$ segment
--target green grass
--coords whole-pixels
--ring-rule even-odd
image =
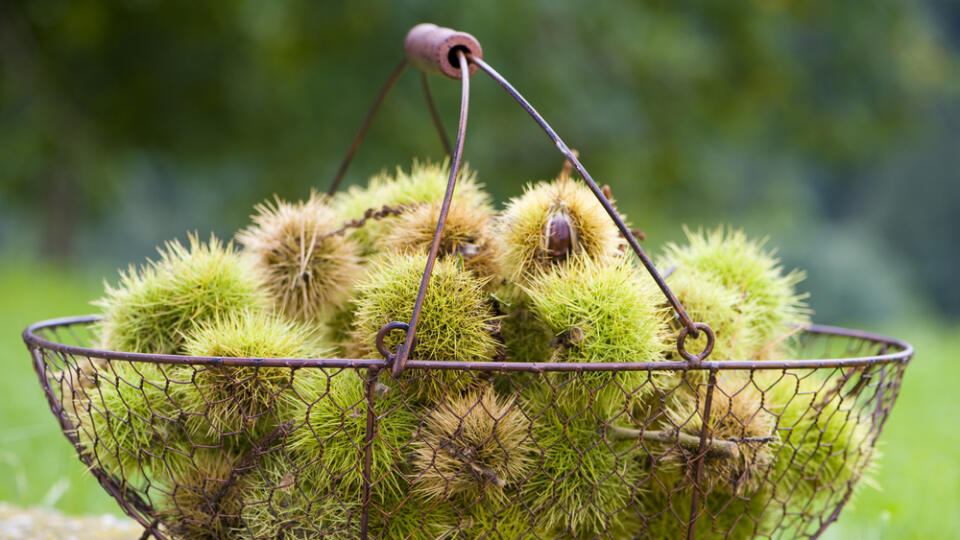
[[[63,269],[2,263],[0,267],[0,289],[3,298],[0,313],[0,350],[5,368],[0,381],[0,499],[22,506],[44,504],[70,513],[119,512],[119,508],[78,460],[72,447],[61,433],[42,392],[20,334],[28,324],[48,318],[96,312],[89,302],[102,294],[102,279],[97,272],[69,272]],[[116,274],[106,276],[112,279]]]
[[[957,387],[960,382],[960,326],[924,325],[922,321],[905,321],[901,324],[880,330],[913,342],[919,354],[907,371],[902,392],[881,438],[883,454],[877,479],[878,489],[866,487],[825,536],[832,539],[960,538],[960,430],[956,429]],[[110,272],[68,272],[63,269],[0,263],[0,289],[3,298],[0,313],[0,350],[7,367],[0,380],[0,499],[23,506],[49,504],[69,513],[119,512],[118,508],[80,464],[49,411],[19,335],[25,325],[41,319],[94,312],[88,302],[101,295],[101,276],[114,277]]]
[[[960,538],[960,433],[956,419],[958,386],[960,382],[960,327],[952,326],[922,325],[916,321],[881,330],[911,342],[918,352],[906,371],[901,392],[880,439],[881,457],[877,477],[878,489],[864,487],[853,504],[845,509],[836,525],[832,526],[824,538],[866,540],[899,539]]]

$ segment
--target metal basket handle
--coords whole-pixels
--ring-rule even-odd
[[[427,23],[423,23],[412,28],[407,35],[404,44],[405,58],[390,75],[355,137],[329,191],[332,195],[336,190],[350,161],[385,95],[408,63],[420,68],[424,91],[434,122],[442,142],[447,141],[423,73],[428,72],[439,73],[461,81],[461,99],[457,134],[451,157],[450,175],[412,315],[409,323],[395,321],[383,326],[377,336],[377,348],[391,364],[392,373],[395,378],[402,373],[414,340],[422,306],[432,272],[460,168],[469,106],[470,78],[479,68],[501,86],[533,119],[554,143],[558,149],[573,166],[599,201],[670,304],[683,326],[677,339],[677,352],[691,364],[697,365],[711,354],[715,341],[714,331],[706,324],[692,320],[620,215],[581,163],[576,153],[571,150],[529,102],[502,76],[482,59],[482,49],[478,41],[469,34]],[[388,332],[402,328],[406,333],[406,339],[395,353],[386,349],[383,339]],[[707,336],[707,344],[699,354],[692,354],[685,349],[685,341],[688,336],[697,338],[702,330]]]

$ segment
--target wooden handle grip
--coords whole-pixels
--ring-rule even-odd
[[[475,58],[482,58],[482,49],[479,43],[472,35],[428,23],[422,23],[412,28],[407,34],[404,45],[405,55],[411,64],[426,72],[440,73],[455,79],[460,79],[460,66],[455,52],[459,49],[468,53]],[[470,76],[477,70],[477,66],[471,63],[469,68]]]

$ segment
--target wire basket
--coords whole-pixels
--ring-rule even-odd
[[[335,191],[380,102],[408,62],[462,81],[460,117],[447,190],[411,320],[386,324],[377,336],[381,359],[289,359],[213,358],[131,353],[94,349],[96,316],[45,321],[29,327],[22,334],[52,411],[83,462],[126,513],[145,527],[144,538],[426,538],[816,538],[835,520],[875,458],[875,445],[898,392],[913,347],[903,341],[863,332],[815,325],[797,330],[787,348],[797,360],[746,361],[709,359],[715,337],[708,325],[691,320],[617,212],[571,150],[511,85],[482,60],[482,51],[473,36],[430,25],[418,25],[407,35],[406,58],[392,73],[355,138],[330,190]],[[668,361],[607,363],[441,362],[408,359],[460,165],[467,117],[470,75],[479,69],[495,78],[535,119],[593,191],[674,309],[679,326],[677,356]],[[271,380],[269,400],[301,414],[282,417],[271,407],[248,411],[227,395],[186,401],[183,393],[205,377],[228,377],[237,388]],[[448,387],[445,398],[426,404],[408,399],[403,386],[417,380]],[[396,330],[407,332],[405,342],[394,352],[384,347],[384,336]],[[686,338],[706,335],[705,349],[695,354],[686,350]],[[424,78],[424,91],[443,142],[445,138]],[[390,372],[400,389],[383,383],[386,372]],[[237,421],[223,422],[225,409]]]

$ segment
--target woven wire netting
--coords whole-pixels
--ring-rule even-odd
[[[36,325],[25,334],[41,383],[64,432],[83,461],[126,512],[157,538],[677,538],[817,537],[838,515],[878,458],[875,443],[895,399],[909,355],[908,346],[889,339],[821,328],[799,334],[790,352],[797,358],[856,359],[848,362],[806,361],[753,364],[753,369],[728,369],[717,361],[689,370],[637,370],[626,363],[617,371],[520,371],[504,366],[451,373],[412,366],[399,380],[392,380],[380,361],[314,361],[312,365],[158,357],[102,353],[110,360],[93,356],[91,318]],[[406,389],[423,384],[457,387],[438,400],[414,399]],[[256,407],[239,398],[252,390],[267,392]],[[212,377],[232,391],[204,394]]]

